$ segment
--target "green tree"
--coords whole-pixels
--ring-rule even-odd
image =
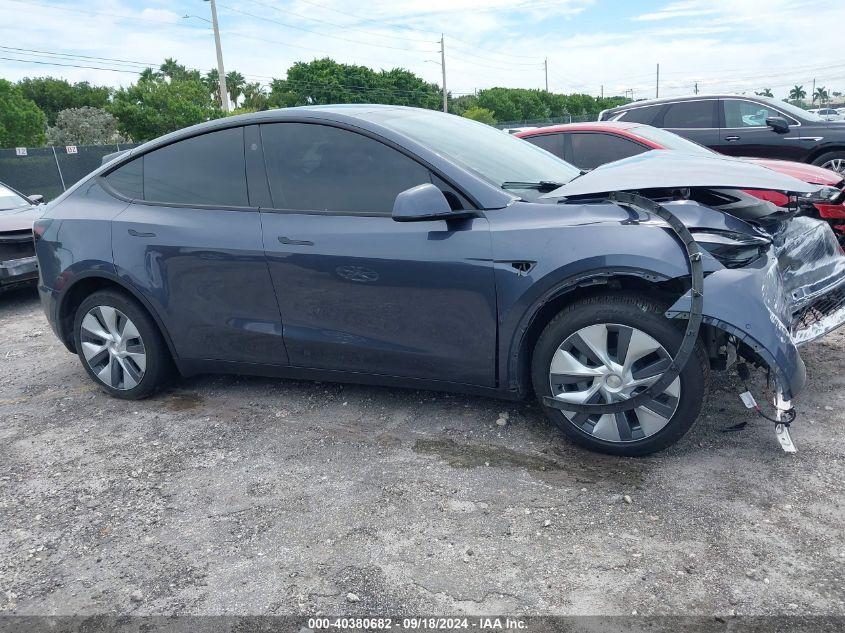
[[[202,78],[203,83],[205,84],[209,92],[217,103],[220,103],[220,97],[219,74],[217,69],[212,69],[205,74]]]
[[[399,68],[386,71],[378,71],[362,66],[341,64],[327,58],[308,62],[298,62],[288,69],[286,80],[272,80],[269,102],[272,107],[282,107],[337,103],[384,103],[437,109],[442,105],[439,87],[435,84],[429,84],[412,72]]]
[[[768,97],[771,98],[774,96],[770,88],[765,88],[761,91],[757,92],[754,93],[758,96]]]
[[[56,117],[60,111],[71,108],[78,108],[86,106],[102,108],[110,101],[111,88],[100,86],[93,86],[86,82],[80,82],[72,84],[65,80],[51,77],[41,77],[39,78],[25,78],[19,81],[17,85],[25,97],[35,102],[45,114],[49,125],[55,125]]]
[[[164,62],[159,69],[161,75],[172,81],[200,80],[200,73],[196,70],[190,70],[172,58],[166,58]]]
[[[250,111],[258,111],[268,109],[268,96],[266,91],[259,82],[245,84],[243,88],[243,99],[241,107]]]
[[[60,112],[57,117],[55,126],[47,127],[47,144],[52,145],[78,145],[107,144],[124,142],[118,131],[118,123],[114,116],[102,109],[85,106],[84,107],[67,109]]]
[[[544,100],[548,98],[548,93],[539,90],[515,89],[496,87],[479,91],[477,95],[477,103],[479,107],[492,111],[499,122],[510,121],[517,121],[550,118],[551,110]]]
[[[462,116],[469,109],[477,106],[477,100],[475,94],[463,95],[448,100],[448,108],[450,113]]]
[[[806,98],[806,91],[802,85],[794,85],[794,87],[790,90],[789,95],[789,99],[793,101],[800,101]]]
[[[20,89],[8,81],[0,78],[0,147],[35,146],[42,145],[45,139],[46,117],[44,113],[33,100],[26,98]]]
[[[818,100],[822,106],[830,99],[828,92],[825,87],[821,86],[820,85],[812,95],[812,102],[814,103]]]
[[[112,102],[106,109],[118,119],[120,132],[134,141],[145,141],[175,130],[222,116],[222,112],[214,102],[198,73],[185,79],[172,78],[168,81],[164,76],[151,73],[141,79],[134,85],[118,90],[115,94]]]
[[[241,95],[246,82],[244,76],[237,71],[231,71],[226,74],[226,88],[233,107],[237,107],[238,103],[238,99]]]
[[[490,125],[493,125],[497,123],[494,113],[486,108],[475,106],[471,106],[461,116]]]

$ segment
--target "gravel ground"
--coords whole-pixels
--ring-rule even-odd
[[[792,428],[798,454],[782,454],[769,423],[754,418],[741,406],[732,377],[715,377],[714,391],[698,425],[679,445],[655,457],[633,460],[593,455],[565,442],[534,405],[416,391],[240,377],[200,377],[180,382],[151,400],[133,403],[112,399],[95,388],[75,358],[53,337],[32,290],[0,295],[0,612],[19,614],[400,614],[404,613],[663,614],[845,614],[845,543],[843,539],[845,464],[843,332],[836,333],[804,350],[811,385],[796,404],[800,416]],[[724,433],[720,430],[743,419],[751,422],[742,432]],[[509,414],[504,427],[495,423],[503,411]]]

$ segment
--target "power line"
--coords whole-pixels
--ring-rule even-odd
[[[399,38],[394,36],[377,33],[373,31],[366,30],[343,24],[340,24],[314,17],[308,16],[285,9],[281,8],[269,3],[263,2],[259,0],[246,0],[247,2],[268,8],[275,11],[295,16],[303,19],[321,23],[340,28],[359,32],[378,37],[393,39],[402,39],[406,41],[415,41],[430,44],[431,40],[427,38],[426,39],[418,38]]]
[[[173,26],[182,26],[181,23],[168,20],[160,20],[149,18],[144,18],[137,16],[84,9],[39,2],[25,2],[22,0],[6,0],[4,1],[31,6],[35,6],[60,10],[64,11],[94,15],[99,15],[138,22],[145,22],[159,24],[165,24]]]
[[[260,16],[221,3],[219,6],[233,12],[248,16],[261,21],[265,21],[274,23],[284,27],[318,35],[329,38],[352,43],[380,48],[386,48],[394,50],[399,50],[407,52],[412,52],[431,53],[436,51],[431,50],[413,49],[405,47],[396,47],[332,35],[279,21],[269,17]]]

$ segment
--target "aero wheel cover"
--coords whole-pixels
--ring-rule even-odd
[[[90,369],[101,382],[109,387],[119,390],[129,390],[137,386],[143,378],[146,368],[146,350],[140,334],[134,323],[121,311],[111,306],[102,305],[91,308],[83,319],[80,328],[80,341],[83,355]]]
[[[584,327],[567,337],[555,352],[550,365],[549,378],[552,395],[558,401],[582,404],[600,404],[625,400],[643,391],[656,382],[671,362],[672,356],[656,339],[635,327],[607,323]],[[668,424],[677,409],[680,399],[680,376],[662,393],[643,405],[632,410],[611,414],[596,414],[578,413],[562,410],[565,417],[582,431],[600,440],[619,443],[641,440],[656,434]]]

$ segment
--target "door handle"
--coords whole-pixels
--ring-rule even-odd
[[[135,237],[144,237],[148,238],[152,237],[156,237],[156,234],[151,232],[140,232],[133,229],[128,229],[128,234]]]
[[[285,236],[278,236],[278,240],[281,244],[288,245],[313,246],[313,242],[306,240],[292,240]]]
[[[727,136],[725,137],[725,141],[736,141],[740,140],[741,137],[739,136],[733,135],[735,136]]]

